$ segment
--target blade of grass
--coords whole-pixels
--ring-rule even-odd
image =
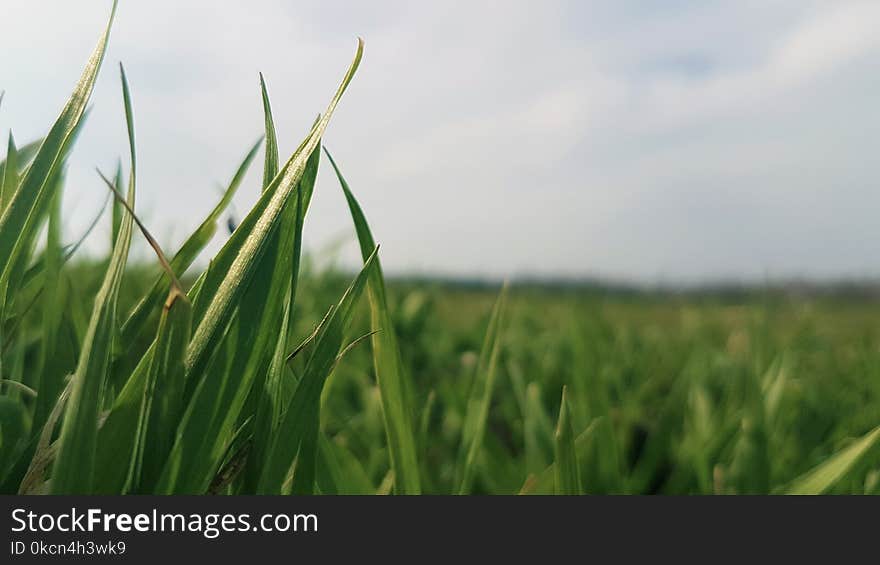
[[[786,494],[801,495],[817,495],[825,493],[830,489],[861,461],[880,441],[880,428],[879,426],[856,441],[851,445],[840,451],[809,472],[795,480],[786,490]]]
[[[209,487],[207,493],[212,494],[222,493],[235,494],[238,486],[235,482],[243,470],[250,451],[253,437],[253,418],[248,415],[233,433],[219,469]]]
[[[318,147],[313,152],[298,186],[295,200],[288,203],[283,211],[278,231],[272,234],[264,257],[256,268],[252,282],[240,299],[236,335],[228,340],[233,353],[230,367],[225,371],[209,371],[210,378],[203,379],[194,392],[183,423],[161,487],[168,492],[203,492],[206,477],[211,479],[216,471],[214,467],[225,452],[227,439],[253,387],[261,392],[274,355],[286,346],[278,343],[280,333],[265,331],[280,319],[285,328],[284,312],[290,302],[291,282],[301,243],[302,213],[301,201],[305,192],[311,192],[317,172],[320,153]],[[273,421],[271,410],[260,423]],[[261,452],[260,447],[255,445],[254,453]]]
[[[45,189],[47,182],[65,151],[84,113],[103,59],[118,1],[114,0],[109,19],[103,34],[90,58],[74,91],[55,123],[43,141],[32,163],[14,194],[0,217],[0,274],[0,280],[7,280],[12,266],[17,256],[23,251],[21,243],[24,236],[23,230],[34,208]]]
[[[4,211],[8,200],[15,192],[18,184],[19,176],[19,172],[18,153],[12,131],[10,131],[8,138],[6,159],[3,164],[2,173],[0,176],[0,214]]]
[[[282,210],[302,177],[311,154],[318,145],[336,106],[354,75],[362,57],[363,42],[359,40],[356,55],[340,86],[325,112],[301,146],[288,161],[217,256],[206,274],[198,299],[194,304],[194,334],[187,352],[186,367],[188,375],[201,375],[216,348],[216,335],[225,329],[236,305],[247,286],[274,230],[278,226]]]
[[[320,335],[302,378],[296,389],[279,427],[272,440],[258,486],[258,492],[265,494],[280,494],[294,465],[295,469],[293,488],[295,492],[310,492],[313,487],[314,480],[321,391],[328,375],[334,365],[353,315],[355,307],[363,291],[374,264],[378,248],[367,260],[363,268],[342,297]]]
[[[29,143],[21,147],[15,147],[12,131],[10,129],[7,150],[7,157],[0,161],[0,215],[3,212],[10,199],[16,190],[20,181],[23,172],[29,164],[42,142],[42,139],[34,142]]]
[[[113,246],[118,236],[121,223],[124,214],[123,207],[124,199],[120,200],[114,197],[112,204],[111,235],[110,245]],[[117,167],[114,179],[115,191],[122,191],[124,184],[122,165],[121,161],[117,163]]]
[[[16,158],[18,165],[18,173],[20,177],[35,155],[43,141],[43,139],[38,139],[38,140],[30,142],[23,146],[17,147],[16,154]],[[0,162],[0,170],[5,172],[6,166],[6,158]]]
[[[63,165],[53,170],[46,184],[47,189],[44,193],[44,197],[40,198],[26,221],[18,244],[22,252],[15,257],[0,282],[0,288],[5,288],[5,303],[7,307],[15,304],[16,298],[25,295],[21,291],[25,282],[31,257],[35,253],[39,236],[50,215],[53,194],[63,185],[64,171]]]
[[[64,265],[74,256],[85,240],[92,232],[99,222],[104,212],[109,201],[110,193],[104,201],[101,207],[86,229],[78,239],[74,243],[65,245],[63,249],[61,264]],[[28,284],[42,274],[46,266],[45,261],[45,254],[43,254],[27,269],[22,280],[21,286],[25,288]]]
[[[462,432],[457,475],[457,493],[466,495],[470,490],[489,412],[501,342],[502,317],[507,293],[507,284],[505,283],[493,308],[478,363],[466,411]]]
[[[280,330],[267,369],[260,369],[244,410],[252,416],[254,431],[249,449],[250,455],[243,466],[243,488],[252,493],[256,486],[270,437],[280,418],[282,381],[287,368],[283,356],[288,344],[288,335],[292,328],[292,313],[295,297],[300,260],[304,214],[308,206],[314,186],[314,176],[308,180],[305,175],[297,188],[296,215],[292,269],[292,276],[289,282],[281,280],[287,288],[287,294],[284,298]],[[279,160],[276,132],[270,102],[264,77],[260,72],[261,97],[264,114],[264,136],[266,140],[262,186],[264,191],[278,174]],[[313,169],[316,177],[317,162]]]
[[[581,483],[570,418],[570,413],[567,400],[565,385],[562,391],[559,416],[555,436],[555,467],[554,472],[556,484],[556,494],[574,495],[581,494]]]
[[[97,171],[123,210],[130,215],[156,254],[161,266],[171,283],[171,287],[164,305],[147,375],[144,394],[141,406],[135,452],[132,458],[128,489],[138,492],[148,492],[157,479],[172,444],[174,432],[182,409],[183,393],[183,358],[190,334],[191,306],[179,281],[160,246],[111,181]]]
[[[264,170],[262,188],[267,188],[278,174],[279,158],[276,132],[266,85],[262,73],[260,73],[260,81],[262,100],[264,112],[265,132],[266,145],[265,150]]]
[[[52,493],[79,493],[87,494],[94,491],[94,468],[98,428],[98,416],[103,403],[104,385],[110,360],[118,297],[130,244],[132,229],[132,218],[128,215],[123,221],[104,280],[96,298],[78,365],[74,375],[70,399],[67,405],[61,434],[59,453],[52,472]],[[130,172],[128,192],[128,206],[133,208],[135,195],[136,161],[133,118],[130,95],[124,71],[120,68],[130,156]]]
[[[218,203],[207,217],[187,239],[169,263],[174,272],[182,276],[195,260],[199,254],[215,235],[220,217],[230,203],[257,153],[263,139],[259,139],[248,151]],[[151,313],[160,307],[169,290],[170,283],[164,274],[157,277],[148,293],[134,307],[122,326],[121,339],[123,344],[135,343],[138,335],[148,326],[147,321]]]
[[[131,488],[135,492],[147,493],[152,492],[173,445],[176,429],[183,410],[184,375],[183,360],[191,329],[192,308],[184,293],[172,291],[164,307],[157,335],[156,344],[147,376],[142,413],[142,424]]]
[[[376,332],[372,338],[374,368],[382,402],[382,410],[394,479],[395,492],[401,494],[419,494],[421,489],[414,435],[413,418],[409,408],[413,404],[409,401],[408,387],[397,341],[387,302],[385,285],[380,263],[377,258],[375,269],[369,280],[368,289],[371,317],[371,330]],[[332,157],[325,148],[326,153],[339,181],[348,203],[359,241],[363,260],[367,258],[376,246],[364,214]]]
[[[283,376],[286,369],[283,357],[287,342],[291,321],[301,251],[302,227],[304,218],[303,193],[304,185],[314,184],[308,180],[298,188],[296,219],[294,229],[293,272],[287,294],[284,298],[284,304],[280,331],[267,372],[263,378],[258,377],[254,392],[256,405],[254,420],[254,434],[251,450],[251,454],[245,464],[243,483],[246,490],[252,493],[256,486],[270,437],[280,417],[280,402],[279,393]],[[276,134],[269,97],[263,75],[260,73],[261,96],[264,115],[264,134],[266,141],[262,189],[266,189],[277,175],[279,158]]]
[[[207,371],[214,356],[222,348],[224,341],[220,337],[226,334],[233,316],[253,280],[264,263],[263,256],[273,241],[273,234],[283,222],[283,212],[292,208],[287,205],[302,180],[314,153],[319,149],[321,137],[335,108],[358,67],[363,52],[363,42],[359,40],[356,55],[333,99],[308,136],[262,194],[254,207],[235,231],[207,270],[199,287],[198,297],[194,302],[194,332],[188,348],[185,363],[188,406],[181,425],[193,431],[179,435],[158,487],[160,492],[201,492],[210,485],[204,484],[205,474],[185,470],[180,461],[185,457],[189,464],[205,468],[215,464],[219,446],[227,439],[224,434],[204,436],[196,430],[224,428],[236,419],[240,408],[250,390],[250,382],[242,378],[231,391],[224,391],[227,374],[213,380]],[[194,451],[183,449],[183,445],[196,441],[199,446],[205,437],[211,437],[212,445],[206,446],[208,458],[193,458]],[[220,405],[230,410],[218,417]],[[205,411],[194,409],[200,405],[207,407]],[[217,469],[210,469],[211,478]]]
[[[317,463],[318,473],[318,487],[322,494],[341,494],[364,495],[375,493],[376,488],[371,482],[366,472],[361,464],[347,448],[337,442],[321,435],[319,439],[319,446]]]
[[[518,494],[553,494],[556,477],[556,464],[552,463],[540,473],[536,475],[530,475]],[[578,460],[582,460],[587,454],[596,438],[596,431],[602,419],[595,419],[584,431],[580,433],[574,442],[574,449]]]
[[[44,272],[44,283],[42,287],[43,307],[40,352],[36,382],[41,394],[37,399],[33,424],[35,429],[39,429],[52,409],[55,401],[64,386],[64,379],[67,369],[57,354],[59,336],[63,307],[61,288],[61,267],[63,263],[63,252],[61,246],[61,189],[53,193],[50,208],[46,247],[43,254],[45,267]]]
[[[94,483],[96,492],[100,494],[117,494],[123,492],[128,478],[130,466],[119,462],[130,462],[135,455],[140,421],[141,408],[146,388],[148,373],[152,364],[157,344],[154,342],[133,369],[129,378],[115,399],[99,430]]]

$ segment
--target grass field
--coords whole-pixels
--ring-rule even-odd
[[[368,218],[356,201],[357,181],[350,186],[320,142],[333,112],[361,60],[362,42],[336,94],[293,155],[280,159],[267,87],[262,83],[265,140],[248,151],[217,207],[178,249],[161,250],[137,217],[136,105],[120,67],[125,106],[119,111],[129,130],[128,166],[94,183],[114,196],[106,222],[112,222],[112,251],[104,261],[86,261],[62,236],[64,163],[79,131],[109,35],[109,25],[71,98],[44,139],[18,146],[10,136],[0,178],[0,482],[3,492],[40,493],[768,493],[880,493],[880,338],[876,329],[880,305],[868,298],[797,297],[773,291],[739,294],[658,294],[515,285],[501,287],[385,280]],[[318,169],[339,176],[365,264],[358,274],[317,270],[301,250],[302,233]],[[235,231],[225,232],[225,209],[243,177],[261,158],[263,191]],[[134,265],[127,259],[132,240],[143,236],[155,250],[156,263]],[[192,265],[213,236],[224,238],[223,246],[203,271]]]

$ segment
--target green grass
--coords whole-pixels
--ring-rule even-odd
[[[96,186],[113,194],[111,252],[105,261],[87,261],[62,241],[64,168],[85,113],[109,36],[109,24],[72,95],[44,139],[19,145],[10,133],[0,179],[0,491],[12,493],[684,493],[879,493],[880,485],[880,306],[868,300],[794,299],[771,293],[725,300],[719,297],[605,293],[583,289],[556,290],[514,284],[490,288],[386,280],[367,214],[321,140],[332,115],[361,60],[362,42],[330,103],[292,155],[281,160],[266,79],[254,98],[264,109],[263,138],[227,169],[235,173],[218,205],[177,250],[162,250],[136,215],[137,181],[136,98],[121,75],[130,164],[111,179],[95,177]],[[302,250],[302,237],[318,170],[335,173],[347,202],[364,264],[356,274],[317,270]],[[249,213],[202,272],[193,268],[262,147],[262,190]],[[144,238],[157,254],[153,264],[131,264],[128,249]]]

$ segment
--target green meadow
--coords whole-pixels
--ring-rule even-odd
[[[752,494],[880,494],[880,301],[851,293],[794,293],[782,288],[736,292],[650,292],[581,285],[463,283],[386,278],[381,267],[382,250],[371,231],[370,211],[359,206],[357,171],[348,171],[321,145],[324,133],[359,65],[364,46],[361,41],[335,92],[328,84],[328,104],[308,132],[275,132],[269,76],[253,96],[264,111],[263,138],[235,163],[218,163],[215,173],[232,175],[211,214],[175,249],[162,249],[138,213],[138,196],[151,188],[138,183],[137,152],[137,98],[119,67],[128,146],[119,148],[125,166],[95,175],[95,188],[108,194],[108,204],[94,222],[113,226],[109,254],[99,261],[79,254],[81,239],[67,241],[62,203],[66,163],[86,116],[91,92],[102,65],[113,16],[69,99],[41,140],[17,140],[10,134],[0,172],[0,493],[262,494]],[[301,248],[317,171],[338,178],[364,262],[358,272],[321,268]],[[227,207],[247,174],[261,179],[262,190],[234,230],[229,231]],[[279,155],[277,136],[303,138],[293,155]],[[151,246],[151,261],[128,259],[132,243]],[[224,243],[212,258],[203,252],[215,237]]]

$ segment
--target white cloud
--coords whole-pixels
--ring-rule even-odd
[[[164,239],[178,241],[214,203],[217,181],[226,179],[262,124],[256,72],[267,74],[283,151],[293,149],[338,82],[359,34],[368,41],[364,63],[326,138],[370,216],[388,268],[503,275],[516,272],[604,274],[616,277],[686,279],[727,276],[880,274],[880,256],[869,243],[880,237],[871,213],[879,168],[872,153],[880,122],[874,107],[880,83],[872,69],[880,48],[880,36],[872,32],[880,7],[875,1],[759,0],[700,2],[544,2],[382,2],[295,6],[279,0],[225,2],[156,0],[121,4],[104,73],[94,97],[94,111],[75,157],[68,197],[76,206],[70,221],[72,235],[86,223],[104,195],[91,170],[95,164],[109,169],[125,146],[114,61],[124,59],[134,92],[141,168],[141,208]],[[7,89],[0,126],[13,125],[19,139],[40,134],[61,106],[97,36],[108,6],[58,1],[45,3],[13,3],[4,13],[17,23],[0,35],[0,51],[19,55],[0,60],[1,88]],[[331,174],[323,172],[308,222],[309,241],[318,244],[350,229],[347,212]],[[242,214],[256,196],[255,173],[235,204]]]

